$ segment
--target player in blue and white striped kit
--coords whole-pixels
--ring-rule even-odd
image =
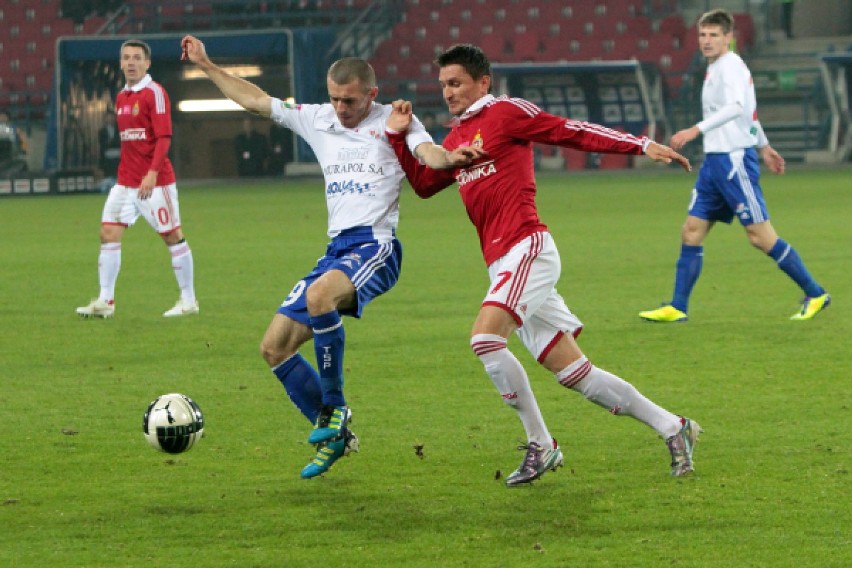
[[[758,119],[755,91],[750,71],[740,57],[729,49],[733,36],[734,18],[725,10],[717,9],[704,14],[698,21],[699,45],[709,64],[702,90],[703,120],[691,127],[677,132],[671,139],[671,147],[677,150],[702,134],[705,157],[696,182],[686,221],[683,226],[681,252],[676,267],[674,291],[671,302],[653,310],[640,312],[640,318],[657,322],[686,322],[690,294],[702,270],[703,258],[703,241],[718,220],[729,224],[735,215],[744,227],[750,243],[765,253],[802,289],[804,296],[801,308],[789,319],[796,320],[809,320],[829,305],[831,298],[824,288],[814,280],[795,249],[778,236],[771,223],[759,183],[759,161],[757,147],[764,162],[773,173],[784,173],[785,161],[770,145]]]
[[[318,448],[315,456],[301,472],[303,479],[323,474],[342,456],[357,449],[358,440],[347,427],[351,414],[343,393],[343,362],[345,338],[341,315],[360,317],[365,305],[394,286],[401,270],[402,248],[394,233],[398,223],[401,184],[405,175],[385,135],[385,123],[393,107],[374,102],[378,92],[374,70],[365,60],[344,57],[328,69],[327,82],[330,104],[291,104],[270,96],[252,83],[231,75],[210,61],[200,40],[187,35],[182,41],[184,57],[199,66],[225,95],[253,113],[265,116],[300,135],[313,149],[323,172],[328,213],[328,235],[331,239],[326,251],[309,274],[297,282],[275,314],[261,342],[261,353],[295,405],[315,426],[307,440]],[[411,149],[432,139],[418,120],[407,138]],[[313,338],[317,364],[317,370],[298,353],[300,346]],[[462,149],[450,156],[460,164],[470,163],[469,153]]]

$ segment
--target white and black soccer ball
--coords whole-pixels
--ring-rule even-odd
[[[170,393],[158,397],[149,404],[143,418],[143,432],[149,444],[155,449],[172,454],[177,454],[190,450],[202,436],[204,428],[204,420],[202,412],[198,405],[188,396],[177,393]]]

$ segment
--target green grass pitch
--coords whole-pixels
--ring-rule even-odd
[[[539,206],[564,259],[559,291],[586,325],[579,344],[594,363],[628,379],[647,396],[670,410],[696,418],[706,430],[696,450],[697,474],[684,480],[669,478],[668,451],[654,432],[632,419],[614,417],[557,384],[513,339],[510,345],[527,368],[548,426],[566,453],[566,466],[529,487],[509,490],[500,478],[518,467],[524,433],[513,411],[504,405],[469,347],[469,330],[488,282],[475,235],[454,188],[426,202],[405,190],[399,233],[406,253],[398,287],[369,306],[362,321],[347,320],[346,387],[362,452],[342,460],[324,477],[304,482],[298,473],[314,453],[305,440],[310,428],[260,358],[257,345],[277,305],[324,250],[326,218],[321,181],[315,179],[180,187],[184,228],[195,259],[200,316],[168,321],[160,316],[178,297],[166,249],[143,221],[126,233],[114,320],[82,321],[73,312],[97,293],[98,222],[105,195],[1,199],[0,212],[0,566],[478,567],[560,566],[837,567],[852,565],[850,514],[850,337],[852,333],[852,169],[795,169],[784,176],[764,175],[763,183],[775,227],[800,253],[811,270],[833,295],[834,305],[810,322],[790,322],[801,293],[763,254],[751,248],[738,225],[717,227],[706,243],[704,272],[694,292],[688,324],[645,324],[636,314],[669,298],[681,227],[695,175],[663,169],[623,173],[603,172],[540,176]],[[154,452],[140,431],[144,408],[156,395],[177,391],[193,396],[206,414],[206,435],[189,453],[174,456]]]

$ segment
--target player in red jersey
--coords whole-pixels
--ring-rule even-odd
[[[508,487],[527,484],[562,465],[563,455],[544,422],[524,368],[507,347],[507,339],[514,331],[540,364],[552,372],[560,384],[577,391],[614,414],[631,416],[654,428],[665,440],[672,456],[671,475],[680,476],[693,471],[693,446],[701,429],[696,422],[664,410],[638,392],[629,382],[591,364],[574,339],[583,327],[555,289],[562,263],[553,240],[536,210],[532,142],[570,147],[586,151],[646,155],[656,161],[680,163],[687,171],[691,170],[688,160],[670,148],[651,141],[589,123],[552,116],[525,99],[492,96],[490,62],[477,46],[455,45],[437,57],[439,80],[449,111],[455,118],[443,145],[419,144],[413,156],[404,142],[411,114],[411,103],[397,100],[387,124],[388,136],[416,193],[426,199],[455,182],[477,232],[492,282],[472,328],[471,346],[506,403],[516,409],[528,436],[525,458],[519,468],[506,478]],[[482,154],[468,167],[454,168],[448,164],[447,152],[462,146],[472,146]]]
[[[121,241],[124,231],[141,216],[159,233],[169,250],[175,275],[180,289],[180,297],[176,304],[162,315],[169,317],[197,314],[200,310],[194,292],[193,256],[182,232],[175,174],[168,156],[172,133],[171,112],[168,93],[147,74],[151,64],[151,47],[139,40],[131,39],[123,43],[120,50],[120,64],[127,84],[116,97],[115,110],[121,145],[117,182],[111,189],[103,210],[100,234],[101,246],[98,266],[100,286],[99,296],[87,305],[77,308],[76,312],[83,317],[113,317],[115,309],[114,293],[121,262]]]

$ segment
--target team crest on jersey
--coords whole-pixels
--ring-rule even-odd
[[[139,104],[137,100],[134,104],[131,112],[132,116],[138,116],[140,112]]]
[[[470,145],[477,148],[482,148],[484,145],[484,141],[482,137],[481,132],[482,131],[478,130],[472,141]]]

